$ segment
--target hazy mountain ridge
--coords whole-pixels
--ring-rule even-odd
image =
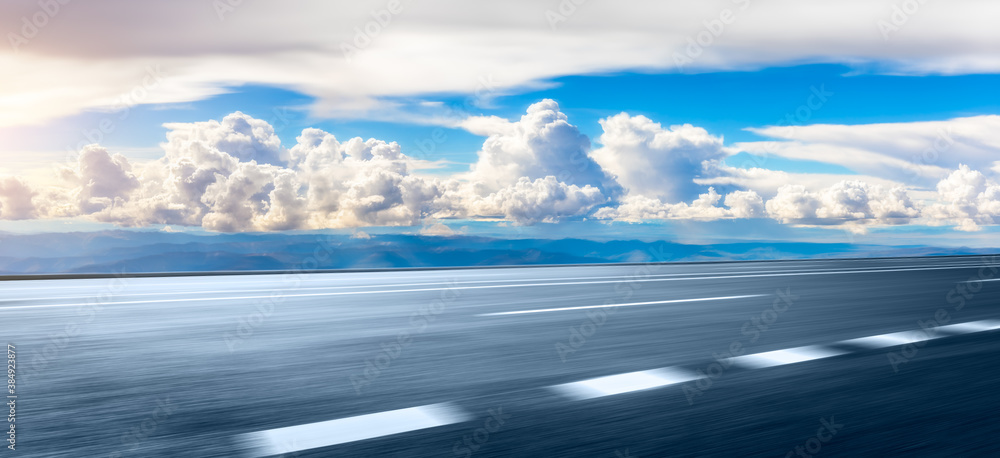
[[[636,240],[599,241],[580,239],[498,239],[474,236],[435,237],[412,235],[378,235],[368,239],[352,238],[347,235],[310,234],[226,234],[204,235],[142,231],[106,231],[86,233],[20,234],[0,234],[0,274],[140,272],[188,272],[230,270],[340,269],[606,263],[654,261],[661,257],[669,261],[700,261],[944,255],[997,253],[996,249],[944,248],[921,246],[885,246],[838,243],[742,242],[707,245],[682,244],[664,241],[648,242]]]

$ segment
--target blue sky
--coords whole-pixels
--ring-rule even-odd
[[[841,64],[813,64],[748,71],[683,74],[627,73],[570,76],[548,80],[552,87],[540,90],[523,90],[497,98],[480,107],[472,107],[466,94],[428,94],[424,97],[473,115],[495,115],[507,118],[517,118],[527,106],[544,98],[556,99],[564,111],[592,141],[600,135],[599,119],[624,111],[644,115],[663,124],[695,124],[725,138],[727,142],[760,140],[760,136],[744,129],[776,124],[804,103],[812,87],[824,87],[835,95],[819,110],[811,111],[809,119],[795,121],[804,124],[858,124],[927,121],[1000,113],[1000,76],[993,74],[907,76],[857,73],[855,69]],[[220,118],[237,110],[259,119],[278,120],[283,143],[292,147],[296,134],[309,127],[317,127],[346,138],[358,136],[399,142],[406,149],[418,149],[415,139],[429,138],[436,127],[408,123],[342,119],[331,120],[310,116],[308,108],[315,98],[295,91],[271,87],[249,85],[226,88],[230,92],[195,102],[135,106],[113,134],[105,135],[107,147],[126,150],[148,149],[163,141],[167,122],[193,122]],[[58,150],[85,140],[80,130],[95,125],[108,114],[91,112],[61,119],[42,126],[6,128],[38,135],[18,135],[16,147],[31,150]],[[440,157],[466,164],[473,162],[484,138],[458,128],[447,128],[448,141],[440,145]],[[823,164],[776,160],[771,166],[779,170],[814,171]]]
[[[1000,215],[1000,91],[993,34],[968,22],[987,15],[982,4],[923,5],[897,25],[891,2],[845,1],[822,17],[792,1],[764,5],[733,1],[619,6],[590,2],[557,23],[546,20],[560,3],[516,2],[496,12],[407,4],[387,24],[372,28],[370,12],[387,6],[309,4],[311,14],[265,2],[207,18],[194,2],[178,2],[175,10],[148,11],[114,0],[64,13],[29,40],[11,40],[0,61],[16,71],[0,74],[0,173],[0,230],[32,231],[92,230],[111,227],[234,232],[321,230],[510,236],[574,234],[591,238],[665,238],[681,240],[822,239],[900,243],[987,244]],[[97,10],[113,6],[136,27],[125,28]],[[14,19],[34,12],[29,1],[3,6]],[[166,40],[157,35],[184,23],[192,33]],[[773,26],[778,23],[801,25],[795,34]],[[678,55],[687,55],[691,64],[676,66]],[[20,33],[12,20],[7,35]],[[358,47],[349,59],[343,47]]]

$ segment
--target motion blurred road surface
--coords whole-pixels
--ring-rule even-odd
[[[939,257],[929,258],[469,269],[379,272],[22,280],[0,281],[0,336],[17,350],[16,451],[4,450],[6,456],[44,457],[215,456],[435,456],[653,457],[659,456],[1000,456],[1000,329],[1000,257]]]

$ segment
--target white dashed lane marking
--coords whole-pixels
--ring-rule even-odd
[[[874,349],[914,343],[932,340],[936,338],[945,337],[945,335],[938,333],[931,334],[923,331],[908,331],[904,332],[899,332],[841,341],[842,344],[853,345]]]
[[[242,442],[250,448],[252,456],[259,457],[290,453],[470,421],[472,417],[452,403],[436,404],[261,431],[241,435]],[[982,320],[937,327],[925,330],[890,333],[836,342],[836,346],[812,345],[732,357],[731,362],[745,369],[760,369],[849,354],[853,351],[841,349],[843,344],[851,345],[861,351],[914,343],[938,338],[1000,329],[1000,320]],[[702,373],[695,373],[677,366],[593,378],[576,382],[553,385],[546,388],[562,397],[577,401],[659,388],[698,380],[706,376]]]
[[[998,329],[1000,329],[1000,320],[982,320],[980,321],[972,322],[941,326],[935,329],[950,333],[957,334],[962,334],[980,332]]]
[[[957,335],[1000,329],[1000,321],[994,320],[983,320],[979,321],[941,326],[918,330],[892,333],[842,341],[837,343],[851,345],[874,349],[917,343]]]
[[[676,368],[663,368],[645,371],[635,372],[596,378],[583,381],[552,386],[551,389],[571,399],[581,400],[631,392],[655,388],[700,379],[700,375]]]
[[[435,404],[390,411],[262,431],[243,435],[241,439],[251,447],[252,456],[258,457],[278,455],[402,433],[468,421],[471,417],[458,408],[450,404]]]
[[[848,352],[827,347],[815,345],[817,346],[807,346],[739,356],[730,358],[731,362],[739,366],[750,369],[756,369],[789,364],[837,356],[847,353]]]

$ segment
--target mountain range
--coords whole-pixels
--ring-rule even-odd
[[[505,239],[459,235],[446,237],[398,234],[355,237],[348,235],[313,233],[281,234],[200,234],[118,230],[95,232],[20,234],[0,233],[0,274],[14,275],[22,274],[126,273],[288,270],[293,269],[317,270],[568,264],[582,264],[669,261],[681,262],[704,261],[953,255],[996,253],[1000,250],[984,248],[947,248],[923,246],[884,246],[841,243],[745,242],[704,245],[686,244],[667,241],[559,239]]]

